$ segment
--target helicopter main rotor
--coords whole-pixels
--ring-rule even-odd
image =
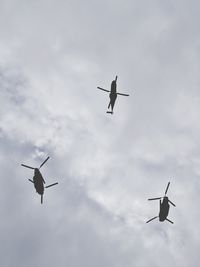
[[[34,169],[32,170],[38,169],[36,168],[23,164],[20,165],[22,166],[30,169]],[[50,157],[48,156],[44,161],[39,167],[38,170],[39,169],[45,164]]]
[[[154,200],[159,200],[165,197],[166,197],[166,195],[168,191],[170,184],[170,182],[168,182],[168,184],[166,188],[164,197],[151,198],[147,200],[151,201]],[[175,207],[176,207],[175,204],[168,199],[169,202]]]
[[[170,183],[169,181],[165,191],[165,197],[166,195],[167,194]]]
[[[23,164],[21,164],[21,166],[31,169],[35,170],[34,169],[36,168],[28,166]]]

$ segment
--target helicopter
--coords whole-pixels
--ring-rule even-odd
[[[33,183],[37,193],[41,195],[41,203],[42,205],[43,201],[44,188],[48,188],[50,187],[58,184],[58,182],[51,184],[47,186],[44,186],[45,182],[45,181],[40,171],[40,169],[47,161],[50,157],[47,157],[44,161],[39,167],[40,168],[36,168],[32,167],[22,164],[20,165],[27,168],[35,170],[34,171],[34,173],[33,180],[29,179],[28,180]]]
[[[116,89],[117,87],[117,80],[118,76],[116,76],[115,81],[114,79],[111,83],[111,89],[110,91],[100,87],[97,87],[97,88],[106,92],[107,92],[111,93],[109,94],[110,100],[108,107],[109,110],[110,107],[111,105],[111,111],[108,110],[107,113],[112,114],[113,114],[113,110],[117,96],[117,95],[126,96],[130,96],[127,94],[117,93]]]
[[[170,183],[169,181],[167,187],[168,188],[166,188],[164,197],[152,198],[148,199],[149,201],[154,200],[160,200],[160,207],[159,215],[155,217],[154,217],[146,222],[147,223],[148,223],[153,220],[159,217],[159,221],[162,222],[165,220],[166,220],[171,223],[173,224],[173,222],[167,218],[169,211],[170,206],[169,203],[173,205],[175,208],[175,204],[169,200],[170,199],[166,196]],[[161,201],[161,199],[162,199],[164,200]]]

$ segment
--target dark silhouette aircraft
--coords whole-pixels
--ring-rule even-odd
[[[152,200],[160,200],[160,207],[160,211],[158,216],[154,217],[146,222],[147,223],[148,223],[153,220],[159,217],[159,221],[164,222],[162,221],[166,220],[171,223],[173,224],[173,222],[167,218],[169,211],[170,206],[169,203],[173,205],[175,208],[175,204],[170,201],[166,195],[170,184],[170,182],[169,182],[165,191],[165,195],[166,196],[162,197],[147,199],[151,201]],[[161,201],[161,199],[162,199],[164,200]]]
[[[41,175],[40,169],[47,161],[49,158],[48,156],[47,159],[41,164],[39,168],[36,168],[32,167],[22,164],[20,165],[27,168],[35,170],[34,171],[34,173],[33,180],[29,179],[28,180],[33,183],[37,193],[41,195],[41,203],[42,205],[43,201],[44,188],[48,188],[50,187],[58,184],[57,182],[44,187],[45,181],[43,178],[42,173]]]
[[[110,92],[109,97],[110,97],[110,101],[108,106],[108,110],[110,107],[111,105],[111,111],[107,111],[107,113],[112,114],[113,114],[113,110],[117,96],[117,95],[126,96],[130,96],[127,94],[117,93],[116,89],[117,87],[117,79],[118,77],[116,76],[115,80],[112,81],[111,85],[111,89],[110,91],[102,88],[101,87],[97,87],[97,88],[106,92]]]

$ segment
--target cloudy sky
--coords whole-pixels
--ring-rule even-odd
[[[0,225],[0,245],[1,265],[5,267],[33,267],[37,266],[50,267],[131,267],[158,267],[174,266],[179,267],[198,266],[199,260],[200,232],[199,227],[200,216],[199,205],[200,175],[200,127],[199,123],[200,109],[200,68],[199,1],[173,0],[166,1],[104,0],[100,1],[62,0],[0,0],[0,160],[1,164]],[[21,167],[21,163],[38,167],[47,156],[51,157],[41,170],[47,184],[58,182],[58,186],[47,189],[44,196],[44,205],[39,204],[41,199],[27,179],[32,178],[32,171]],[[147,202],[148,197],[163,196],[168,180],[171,184],[168,193],[169,198],[178,206],[170,209],[169,218],[174,222],[174,226],[167,222],[161,223],[157,220],[148,224],[144,222],[158,214],[158,202]],[[106,114],[108,95],[102,91],[96,90],[97,85],[108,89],[114,76],[118,74],[118,90],[123,93],[129,93],[130,97],[119,97],[116,103],[114,116]]]

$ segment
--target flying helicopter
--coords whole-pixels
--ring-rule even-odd
[[[45,182],[45,181],[40,171],[40,168],[45,164],[49,158],[48,156],[43,163],[39,166],[39,168],[37,168],[31,167],[27,165],[21,164],[21,166],[31,169],[35,170],[34,171],[34,173],[33,180],[29,179],[28,180],[33,183],[37,193],[41,195],[41,203],[42,205],[43,201],[44,188],[48,188],[50,187],[58,184],[58,182],[51,184],[47,186],[44,186]]]
[[[159,217],[159,221],[162,222],[165,220],[166,220],[171,223],[173,224],[173,222],[167,218],[169,211],[170,206],[169,203],[173,205],[175,208],[175,204],[169,200],[170,199],[166,196],[170,183],[169,181],[167,187],[168,188],[166,188],[164,197],[160,197],[147,199],[150,201],[153,200],[160,200],[160,207],[159,215],[155,217],[154,217],[146,222],[147,223],[148,223],[153,220]],[[161,201],[161,199],[162,199],[164,200]]]
[[[117,89],[117,80],[118,76],[116,76],[115,81],[114,79],[111,83],[111,89],[110,91],[100,87],[97,87],[97,88],[106,92],[107,92],[111,93],[109,94],[110,100],[108,107],[108,109],[111,107],[111,110],[110,111],[108,110],[107,113],[112,114],[113,114],[113,110],[117,96],[117,95],[126,96],[130,96],[127,94],[118,93],[116,89]]]

